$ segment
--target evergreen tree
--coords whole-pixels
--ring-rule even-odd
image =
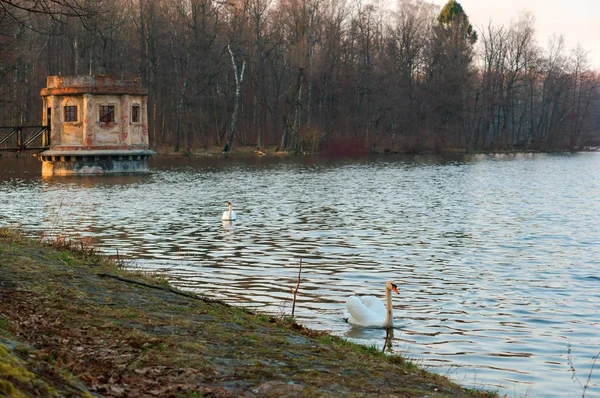
[[[438,18],[439,23],[447,28],[458,28],[460,33],[473,45],[477,40],[477,34],[473,29],[473,27],[470,23],[467,15],[461,5],[456,0],[449,0],[447,4],[442,9]]]
[[[434,34],[429,61],[429,67],[428,86],[430,93],[429,109],[431,113],[431,128],[436,139],[436,147],[441,150],[460,147],[464,147],[464,134],[469,98],[469,94],[473,92],[474,74],[472,65],[473,51],[473,46],[477,39],[477,35],[461,5],[456,0],[449,0],[440,13],[437,20],[438,24],[434,28]]]

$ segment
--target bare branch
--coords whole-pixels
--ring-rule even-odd
[[[54,21],[62,23],[60,17],[73,18],[78,19],[89,31],[86,20],[95,14],[93,9],[80,4],[79,0],[0,0],[0,10],[6,15],[19,24],[33,31],[41,33],[29,20],[30,17],[35,15],[40,16],[48,16]]]
[[[293,299],[291,316],[293,317],[294,316],[296,301],[297,294],[299,290],[299,286],[301,281],[302,262],[302,258],[300,258],[300,261],[298,275],[297,284],[295,289],[290,288],[293,294]]]

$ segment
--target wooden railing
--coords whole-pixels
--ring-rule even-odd
[[[50,130],[49,126],[0,126],[0,151],[13,151],[18,152],[26,150],[41,150],[48,149],[50,144]]]

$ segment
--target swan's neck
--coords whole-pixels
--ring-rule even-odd
[[[384,326],[388,327],[393,325],[392,305],[392,301],[391,290],[387,289],[386,290],[386,309],[387,307],[385,322],[384,321]]]

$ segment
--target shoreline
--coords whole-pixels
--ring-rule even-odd
[[[497,397],[496,393],[464,388],[443,376],[422,370],[403,357],[384,354],[374,347],[361,346],[330,335],[305,328],[289,318],[256,313],[206,297],[174,289],[161,276],[123,270],[115,261],[97,255],[84,243],[55,238],[51,244],[23,237],[18,231],[0,227],[0,253],[2,257],[0,287],[0,393],[16,397],[24,396],[189,397],[260,397],[277,396],[326,397],[349,396],[458,397]]]
[[[262,157],[273,158],[305,156],[318,156],[326,158],[360,158],[372,156],[450,156],[505,155],[534,154],[554,154],[577,153],[600,152],[600,147],[585,147],[575,151],[564,149],[556,149],[543,151],[539,150],[509,150],[487,151],[474,151],[468,152],[464,148],[450,149],[442,151],[426,150],[416,152],[410,151],[379,149],[370,152],[358,153],[336,153],[332,154],[316,152],[308,152],[296,153],[293,151],[277,151],[275,146],[258,149],[256,146],[235,146],[228,152],[222,152],[221,147],[216,147],[197,149],[187,152],[182,150],[177,152],[170,148],[151,149],[157,153],[152,157],[188,157],[192,158],[211,157]],[[27,156],[38,157],[34,150],[27,150],[23,152],[0,152],[0,158],[12,156],[16,157]]]
[[[487,151],[474,151],[468,152],[464,149],[451,149],[444,151],[425,150],[417,152],[381,149],[361,154],[337,154],[331,155],[318,152],[308,152],[296,153],[293,151],[276,151],[275,147],[269,147],[258,149],[254,146],[244,146],[238,147],[234,146],[230,152],[225,153],[216,147],[197,150],[193,150],[189,152],[182,151],[176,152],[171,149],[152,149],[158,153],[154,156],[195,157],[235,156],[278,157],[311,156],[354,158],[373,156],[389,156],[393,155],[410,156],[441,156],[464,155],[505,155],[528,154],[551,154],[587,152],[600,152],[600,147],[588,147],[575,151],[557,149],[544,151],[534,150],[509,150]]]

